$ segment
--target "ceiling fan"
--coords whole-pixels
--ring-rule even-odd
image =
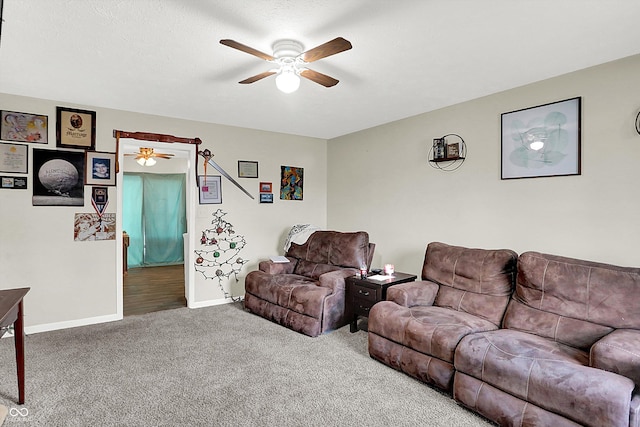
[[[277,73],[276,86],[285,93],[291,93],[298,89],[300,82],[299,75],[326,87],[331,87],[339,83],[337,79],[310,69],[306,67],[307,64],[326,57],[351,49],[353,45],[348,41],[340,36],[330,41],[304,52],[302,44],[293,40],[281,40],[274,43],[273,48],[273,55],[267,54],[233,40],[227,39],[220,40],[220,44],[248,53],[276,65],[278,67],[238,82],[242,84],[250,84]]]
[[[156,153],[153,148],[140,147],[138,153],[123,154],[126,156],[134,156],[137,163],[143,166],[152,166],[156,164],[155,158],[170,159],[175,154],[161,153]]]

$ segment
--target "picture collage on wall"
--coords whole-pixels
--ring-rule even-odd
[[[96,213],[75,213],[74,230],[74,241],[95,240],[115,240],[115,214],[104,214],[108,199],[108,186],[116,186],[115,165],[115,153],[94,151],[96,143],[96,112],[57,106],[56,111],[56,148],[46,148],[49,144],[49,116],[44,114],[0,110],[0,173],[9,175],[0,175],[2,189],[26,190],[31,176],[32,198],[32,206],[84,206],[85,185],[101,186],[92,188],[92,204]]]

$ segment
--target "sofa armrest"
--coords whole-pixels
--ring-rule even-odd
[[[286,257],[291,262],[285,263],[276,263],[270,260],[265,261],[261,261],[258,266],[259,270],[269,274],[292,274],[295,269],[297,263],[297,259],[292,257]]]
[[[387,293],[386,300],[395,302],[397,304],[407,307],[420,306],[418,305],[428,306],[432,306],[438,291],[439,287],[436,283],[428,281],[416,281],[414,282],[402,283],[388,288]]]
[[[356,274],[357,270],[354,268],[342,268],[337,270],[331,271],[320,275],[318,279],[320,286],[330,288],[335,292],[340,289],[345,290],[345,279]]]
[[[605,336],[592,345],[590,352],[590,366],[612,372],[617,373],[633,380],[636,385],[640,385],[640,330],[630,329],[618,329]]]

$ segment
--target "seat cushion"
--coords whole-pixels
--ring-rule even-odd
[[[634,386],[633,381],[620,375],[589,367],[588,356],[585,352],[545,338],[519,331],[502,329],[493,331],[469,335],[462,339],[455,353],[455,369],[489,384],[518,398],[529,402],[542,408],[586,425],[628,425],[631,396]]]
[[[435,306],[415,306],[410,308],[402,306],[390,301],[383,301],[378,303],[371,309],[368,326],[369,331],[422,353],[433,356],[446,362],[453,363],[454,351],[461,338],[471,333],[497,329],[493,323],[470,314]]]
[[[251,272],[253,279],[245,281],[245,291],[278,306],[286,308],[318,319],[322,319],[322,312],[324,305],[324,299],[332,293],[332,289],[324,287],[318,286],[318,281],[308,277],[294,274],[289,274],[271,275],[259,271]]]

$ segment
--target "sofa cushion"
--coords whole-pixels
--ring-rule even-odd
[[[318,279],[320,275],[331,271],[335,271],[341,269],[341,267],[336,266],[328,264],[321,264],[312,262],[302,259],[300,259],[297,264],[294,271],[295,274],[301,275],[315,279]]]
[[[299,275],[293,274],[288,274],[270,275],[263,272],[258,271],[252,272],[253,276],[252,281],[245,281],[245,288],[246,292],[253,294],[268,302],[306,315],[320,320],[322,317],[323,304],[317,303],[332,293],[332,289],[325,287],[318,286],[318,282],[314,279]],[[263,280],[260,280],[260,275],[264,275]]]
[[[533,252],[525,252],[518,258],[518,273],[514,299],[532,310],[525,310],[518,306],[509,309],[506,313],[503,326],[533,333],[585,349],[615,328],[625,328],[640,329],[640,312],[637,308],[637,295],[640,290],[640,269],[628,268]]]
[[[415,306],[410,308],[401,306],[389,301],[383,301],[375,304],[371,311],[368,327],[369,331],[422,353],[433,356],[446,362],[453,363],[455,349],[461,338],[471,333],[496,329],[495,325],[488,321],[466,313],[433,306]]]
[[[435,300],[434,305],[468,313],[481,317],[499,326],[513,289],[517,255],[514,251],[503,249],[495,250],[466,248],[437,242],[433,242],[428,245],[422,271],[422,279],[433,281],[441,285]]]
[[[369,237],[367,232],[347,232],[325,231],[315,231],[302,246],[292,243],[290,248],[286,255],[319,264],[327,264],[346,267],[357,268],[367,264],[369,256]]]
[[[503,329],[469,335],[462,339],[455,352],[455,369],[489,384],[516,397],[585,425],[628,425],[631,396],[634,388],[633,380],[614,373],[589,367],[587,354],[579,350],[542,337],[518,331]]]
[[[621,374],[631,379],[638,385],[640,385],[640,330],[618,329],[600,340],[593,345],[590,352],[590,366]]]

